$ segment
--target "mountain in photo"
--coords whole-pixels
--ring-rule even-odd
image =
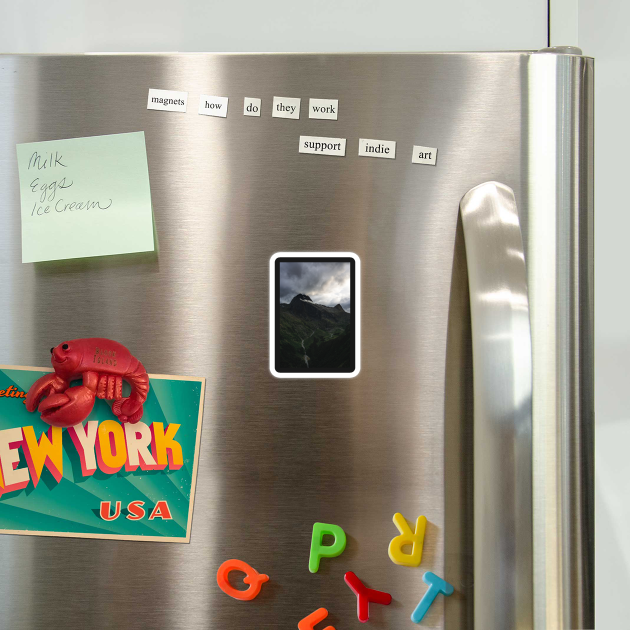
[[[289,304],[280,303],[278,313],[279,323],[277,344],[276,367],[279,371],[297,370],[332,371],[352,371],[352,318],[350,313],[346,312],[340,304],[332,307],[314,303],[308,295],[298,293]]]

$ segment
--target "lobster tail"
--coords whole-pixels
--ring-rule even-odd
[[[124,379],[130,383],[131,387],[131,393],[129,397],[117,400],[113,403],[112,410],[121,422],[137,423],[142,417],[143,413],[143,405],[146,400],[150,388],[148,375],[142,363],[137,358],[132,358],[130,371],[124,375]]]
[[[140,361],[134,358],[132,361],[132,366],[135,362],[135,368],[129,373],[125,375],[125,379],[130,383],[132,390],[130,398],[136,398],[142,405],[146,400],[150,387],[148,374]]]

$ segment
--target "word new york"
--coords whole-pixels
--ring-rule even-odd
[[[100,422],[92,421],[66,429],[79,456],[83,477],[92,476],[98,469],[107,474],[115,474],[124,467],[126,471],[134,471],[138,468],[144,471],[157,470],[178,470],[184,465],[181,445],[174,439],[181,424],[164,424],[160,422],[153,422],[150,427],[142,422],[121,424],[113,419]],[[43,469],[47,468],[58,484],[63,476],[63,428],[52,426],[37,439],[32,425],[0,430],[0,495],[26,488],[31,481],[35,488],[40,481]],[[18,467],[20,460],[20,449],[24,455],[27,467]]]

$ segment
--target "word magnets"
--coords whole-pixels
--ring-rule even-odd
[[[424,537],[426,528],[427,520],[425,516],[419,516],[416,523],[415,534],[411,529],[402,514],[396,513],[393,517],[393,522],[401,533],[391,541],[388,550],[389,557],[395,564],[416,567],[421,563]],[[411,554],[404,553],[402,550],[405,545],[412,545],[412,550]]]
[[[431,572],[426,572],[423,576],[423,581],[430,586],[411,616],[411,620],[415,623],[420,623],[438,594],[442,593],[446,596],[450,596],[454,592],[454,588],[451,584],[440,578]]]
[[[303,619],[298,623],[298,630],[314,630],[314,626],[318,623],[325,619],[328,615],[328,611],[324,608],[320,608]],[[323,630],[335,630],[334,626],[328,626]]]
[[[342,554],[346,546],[346,536],[344,530],[337,525],[320,523],[314,523],[313,528],[309,562],[309,572],[316,573],[319,569],[320,560],[324,557],[329,558],[336,557]],[[323,537],[326,535],[333,535],[334,541],[332,545],[323,546]]]
[[[369,602],[385,605],[389,605],[392,600],[392,596],[388,593],[367,588],[353,572],[347,572],[344,576],[344,580],[357,597],[357,612],[359,621],[366,622],[369,620]]]
[[[232,559],[224,562],[219,568],[217,574],[217,582],[222,591],[234,599],[245,601],[250,601],[257,597],[260,592],[263,583],[269,581],[269,576],[259,573],[245,562],[236,559]],[[251,586],[246,590],[238,590],[231,586],[229,582],[228,576],[231,571],[240,571],[246,574],[243,582]]]

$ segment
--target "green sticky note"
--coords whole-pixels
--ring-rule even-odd
[[[17,153],[21,200],[22,238],[22,263],[154,251],[151,198],[144,132],[121,134],[18,144]]]

